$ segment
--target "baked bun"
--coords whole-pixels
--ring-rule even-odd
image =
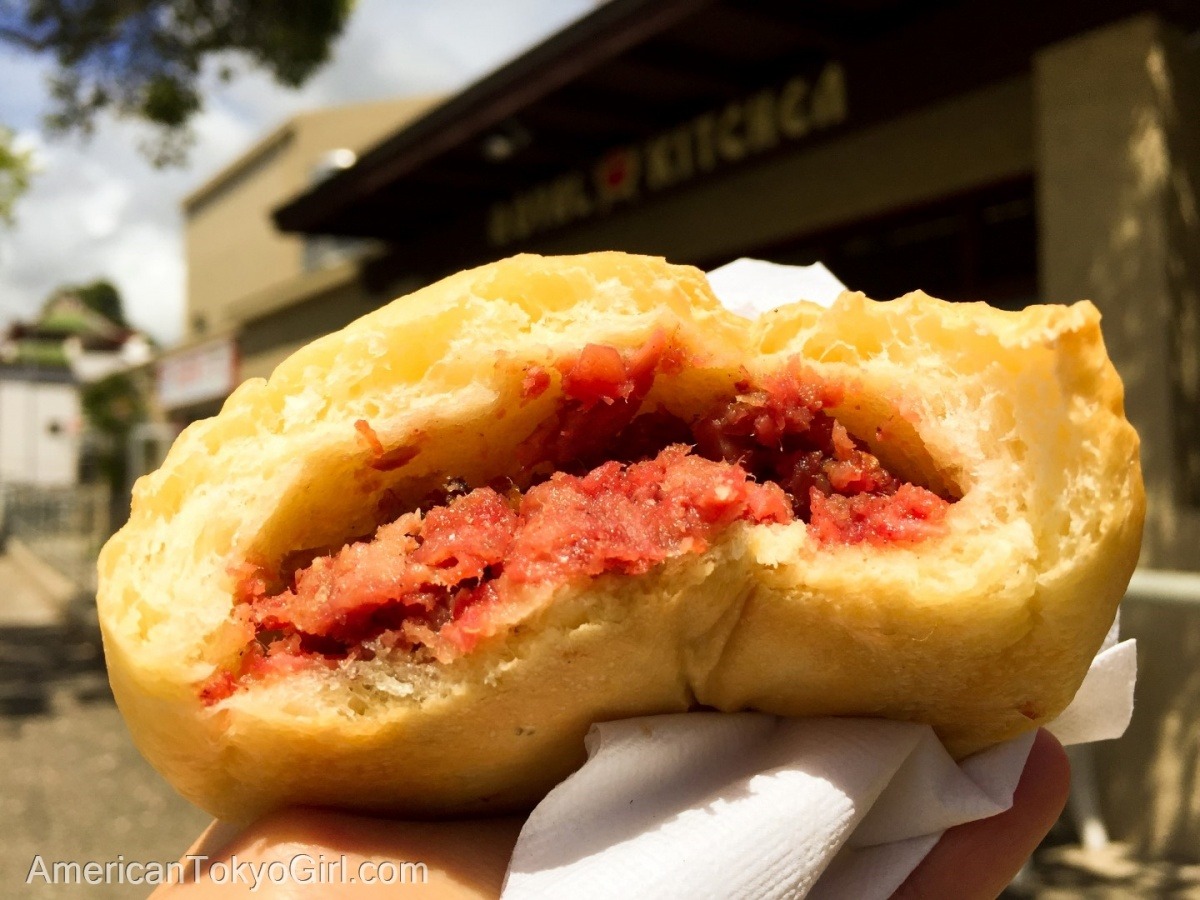
[[[216,417],[188,426],[159,470],[136,483],[130,519],[101,552],[98,602],[113,693],[141,751],[182,794],[219,818],[241,820],[290,803],[435,816],[527,808],[584,759],[582,737],[593,721],[706,707],[799,716],[881,716],[930,724],[957,758],[1052,720],[1072,699],[1111,622],[1137,558],[1144,508],[1136,434],[1123,415],[1122,385],[1104,350],[1097,311],[1089,302],[1008,312],[912,294],[884,304],[847,292],[829,310],[801,301],[749,322],[721,308],[700,271],[618,252],[559,258],[521,256],[455,275],[398,300],[293,354],[269,378],[242,383]],[[394,542],[388,554],[372,551],[375,532]]]

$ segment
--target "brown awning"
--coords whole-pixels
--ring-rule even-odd
[[[1200,5],[1182,0],[1098,0],[1084,5],[1070,0],[755,0],[612,0],[388,137],[351,167],[286,203],[273,216],[284,231],[377,237],[394,245],[391,261],[375,265],[376,282],[403,268],[434,274],[520,249],[537,249],[536,228],[499,242],[486,236],[499,204],[576,169],[594,178],[596,162],[622,146],[638,146],[734,104],[749,103],[765,89],[782,105],[790,78],[814,85],[831,62],[844,74],[849,113],[822,131],[804,134],[804,141],[822,140],[1029,68],[1031,54],[1040,46],[1139,11],[1153,9],[1192,28],[1200,24]],[[751,164],[795,147],[780,145],[738,164]],[[568,184],[563,195],[545,202],[573,203]],[[686,180],[721,176],[719,167]]]

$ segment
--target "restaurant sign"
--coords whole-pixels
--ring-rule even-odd
[[[488,241],[495,246],[503,246],[598,215],[698,177],[752,159],[785,144],[798,142],[846,120],[847,106],[844,70],[837,61],[826,64],[815,80],[801,76],[700,115],[651,137],[643,143],[613,148],[588,169],[571,171],[494,204],[488,211]]]

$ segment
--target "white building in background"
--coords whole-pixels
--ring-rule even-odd
[[[64,486],[74,485],[78,478],[82,425],[79,390],[69,369],[39,367],[1,366],[0,371],[0,483]]]
[[[47,487],[73,486],[78,483],[85,435],[81,387],[150,361],[154,351],[146,336],[116,323],[85,305],[77,295],[67,290],[51,300],[34,323],[14,323],[0,339],[0,484],[33,485]]]
[[[153,358],[154,349],[149,339],[139,332],[129,332],[126,336],[108,346],[96,346],[96,341],[86,341],[78,335],[66,339],[63,344],[63,351],[71,370],[78,382],[87,384],[147,363]]]

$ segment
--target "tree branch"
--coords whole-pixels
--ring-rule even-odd
[[[51,43],[43,39],[37,39],[15,28],[0,25],[0,40],[8,43],[17,45],[26,50],[33,52],[43,52],[51,48]]]

